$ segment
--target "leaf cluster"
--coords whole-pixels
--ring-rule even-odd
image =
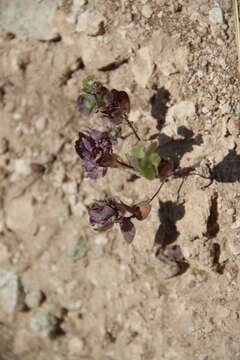
[[[96,179],[105,176],[109,167],[124,167],[133,170],[147,179],[152,180],[158,178],[163,180],[173,172],[173,164],[171,160],[163,158],[158,154],[158,143],[155,141],[142,141],[128,118],[130,110],[130,101],[127,93],[123,91],[119,91],[115,89],[109,90],[98,81],[91,77],[89,77],[83,81],[82,92],[77,101],[77,105],[80,112],[90,113],[94,111],[99,113],[103,120],[107,120],[111,128],[103,132],[93,129],[83,132],[79,132],[79,137],[75,144],[75,150],[84,163],[81,165],[91,179]],[[134,219],[141,221],[147,218],[151,210],[150,203],[158,193],[162,185],[150,200],[130,206],[110,198],[101,201],[97,201],[88,208],[89,220],[95,231],[103,231],[110,228],[115,224],[119,224],[122,234],[127,242],[131,244],[136,232],[135,226],[132,221]],[[121,128],[123,124],[129,125],[138,142],[131,152],[131,164],[124,163],[113,150],[113,147],[119,139],[124,139]]]
[[[125,91],[119,91],[115,89],[109,90],[99,82],[92,78],[93,77],[89,77],[83,81],[83,93],[79,97],[77,101],[78,108],[80,112],[90,113],[93,111],[99,112],[102,114],[103,118],[109,121],[114,125],[118,125],[125,121],[126,118],[130,111],[130,101],[128,95]]]
[[[123,203],[119,203],[114,200],[110,198],[108,199],[96,202],[89,207],[88,210],[90,223],[96,231],[104,231],[110,228],[115,224],[119,224],[122,233],[125,240],[129,243],[131,243],[135,237],[136,231],[135,225],[132,223],[131,219],[135,218],[140,221],[145,219],[149,214],[151,210],[151,205],[146,202],[141,203],[131,206],[129,206]],[[130,213],[130,216],[125,216],[126,212]]]

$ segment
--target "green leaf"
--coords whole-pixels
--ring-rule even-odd
[[[148,147],[146,151],[147,154],[149,155],[153,153],[156,153],[158,147],[158,143],[156,142],[152,142],[154,143],[151,143]]]
[[[161,160],[160,156],[156,153],[151,153],[148,158],[151,163],[155,168],[155,169],[158,174],[158,169],[161,162]]]
[[[96,93],[98,89],[98,82],[94,79],[95,78],[90,76],[88,77],[87,78],[83,80],[83,90],[85,93],[93,95],[96,94]]]
[[[145,177],[150,180],[154,179],[158,177],[159,173],[158,169],[161,162],[161,158],[157,152],[158,144],[159,143],[155,142],[150,143],[145,141],[140,141],[136,147],[132,149],[133,160],[133,164],[136,170],[137,170]]]
[[[144,159],[146,160],[142,160],[139,164],[139,167],[141,174],[145,177],[150,180],[154,180],[152,179],[156,178],[156,174],[155,169],[152,165],[148,160],[149,159]]]
[[[135,158],[139,159],[143,159],[145,155],[145,152],[147,144],[145,141],[140,141],[132,150],[132,156]]]
[[[84,95],[80,95],[77,101],[78,108],[80,112],[91,113],[95,107],[96,105],[96,101],[93,95],[88,94]]]

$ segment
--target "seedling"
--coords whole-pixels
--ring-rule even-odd
[[[162,158],[158,153],[158,143],[154,141],[141,140],[135,129],[128,118],[130,110],[130,101],[127,93],[123,91],[114,90],[109,90],[99,82],[90,77],[83,81],[83,93],[78,97],[77,104],[79,111],[84,112],[89,114],[94,111],[100,114],[103,121],[107,121],[111,128],[103,132],[93,129],[79,133],[79,138],[75,143],[76,152],[83,161],[82,167],[86,172],[88,177],[95,180],[106,175],[108,168],[117,167],[122,167],[127,168],[145,178],[151,180],[159,178],[162,182],[158,190],[151,198],[143,202],[130,206],[110,198],[95,202],[88,209],[90,223],[96,231],[103,231],[109,229],[115,224],[119,224],[120,228],[125,240],[131,244],[136,232],[135,226],[132,221],[134,219],[141,221],[147,218],[151,210],[151,202],[158,194],[166,178],[173,173],[173,163],[171,159]],[[131,152],[131,163],[127,164],[123,162],[118,154],[114,153],[113,148],[116,143],[120,140],[124,141],[121,128],[123,124],[129,125],[137,141]]]

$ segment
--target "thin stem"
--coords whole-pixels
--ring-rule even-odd
[[[129,122],[128,118],[126,118],[126,121],[129,127],[130,127],[138,141],[141,141],[141,139],[137,133],[134,127],[130,121]]]
[[[212,178],[210,177],[205,176],[197,173],[191,172],[188,174],[186,175],[189,176],[193,176],[191,175],[198,176],[205,179],[212,180]]]
[[[186,179],[186,178],[185,176],[182,180],[180,185],[177,191],[177,197],[176,201],[178,204],[180,196],[180,192]]]
[[[121,165],[122,166],[126,167],[132,170],[135,170],[134,167],[122,161],[118,160],[117,159],[117,163]]]
[[[160,185],[156,192],[154,194],[150,199],[148,202],[149,203],[153,201],[156,196],[157,196],[165,182],[164,180]]]

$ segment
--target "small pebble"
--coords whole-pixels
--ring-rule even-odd
[[[240,220],[235,221],[232,225],[231,228],[231,229],[236,230],[234,229],[239,229],[240,227]]]
[[[221,110],[222,114],[228,114],[232,112],[232,108],[231,108],[230,104],[226,103],[221,106]]]
[[[212,8],[209,12],[209,19],[212,24],[222,24],[223,22],[223,12],[221,8],[219,7],[214,7],[216,8]]]
[[[235,214],[236,210],[234,208],[230,208],[228,209],[227,210],[227,215],[232,216]]]
[[[236,136],[240,135],[240,121],[239,116],[232,116],[229,120],[227,124],[227,128],[229,132],[231,135]]]
[[[21,158],[12,160],[10,167],[13,171],[13,173],[15,177],[22,176],[27,176],[31,174],[32,172],[30,159],[26,158]]]
[[[57,317],[45,310],[41,309],[36,313],[36,315],[30,319],[30,326],[33,331],[37,333],[40,337],[45,338],[50,336],[54,334],[58,329],[58,322],[59,324]]]
[[[2,309],[7,313],[12,313],[19,310],[22,310],[24,307],[25,294],[22,282],[18,275],[13,271],[11,270],[0,269],[0,301]]]
[[[42,302],[44,298],[44,293],[43,295],[42,291],[32,291],[27,294],[25,299],[25,303],[30,309],[35,308],[36,308],[41,305]]]
[[[95,243],[96,245],[103,246],[107,244],[108,242],[108,238],[102,234],[98,235],[95,239]]]
[[[240,114],[240,103],[238,103],[236,109],[236,114]]]
[[[236,146],[236,144],[233,138],[230,138],[227,145],[229,151],[230,150],[234,150]]]
[[[45,117],[41,117],[37,119],[35,123],[36,130],[40,132],[44,130],[45,130],[45,129],[47,125],[47,118]]]
[[[71,355],[80,355],[82,351],[84,345],[82,340],[76,337],[74,337],[69,341],[68,345],[69,351]]]
[[[240,242],[239,238],[233,238],[228,240],[228,245],[233,255],[239,255],[240,253]]]
[[[143,6],[142,11],[142,15],[147,18],[150,18],[152,15],[153,10],[152,9],[150,5],[147,4]]]

